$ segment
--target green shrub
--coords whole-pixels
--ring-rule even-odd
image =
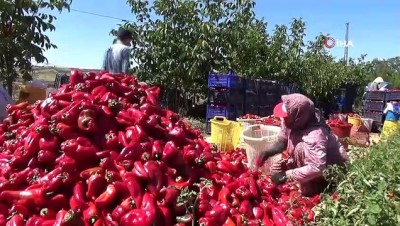
[[[339,226],[349,225],[353,226],[362,225],[391,225],[400,225],[400,139],[396,137],[386,143],[381,143],[369,149],[361,149],[356,151],[361,152],[368,152],[361,158],[353,161],[346,175],[334,169],[332,170],[336,176],[331,178],[339,178],[333,194],[332,192],[324,194],[322,204],[318,207],[315,225],[322,225],[326,226],[331,225]]]

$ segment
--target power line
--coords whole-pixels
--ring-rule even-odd
[[[111,16],[105,15],[100,14],[86,11],[74,9],[72,7],[70,10],[75,12],[91,15],[105,18],[117,20],[123,21],[134,22],[134,21],[129,20],[115,17]]]

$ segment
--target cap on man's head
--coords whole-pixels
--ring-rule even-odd
[[[119,28],[118,32],[117,33],[117,38],[120,40],[128,39],[132,39],[133,38],[132,36],[132,32],[123,28]]]

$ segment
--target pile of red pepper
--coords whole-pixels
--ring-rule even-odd
[[[272,115],[264,118],[263,117],[263,122],[265,125],[280,126],[281,126],[281,119],[279,118],[277,118]]]
[[[349,123],[340,119],[330,119],[328,120],[327,121],[328,126],[332,128],[333,127],[350,127],[353,125]]]
[[[238,118],[240,119],[260,119],[261,117],[257,115],[251,114],[246,114],[241,117]]]
[[[0,126],[0,225],[30,226],[63,225],[127,226],[134,225],[190,225],[194,222],[204,225],[288,225],[313,219],[312,207],[319,202],[319,197],[309,198],[300,197],[296,186],[291,184],[273,185],[268,177],[258,172],[250,172],[246,166],[244,150],[222,155],[201,137],[201,131],[193,129],[174,112],[160,108],[158,102],[159,88],[140,83],[133,76],[86,73],[72,70],[69,84],[64,85],[47,99],[28,106],[26,102],[6,107],[8,116]]]

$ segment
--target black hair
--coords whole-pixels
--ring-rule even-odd
[[[117,33],[117,37],[119,40],[123,40],[128,38],[132,39],[132,32],[123,28],[120,28]]]

